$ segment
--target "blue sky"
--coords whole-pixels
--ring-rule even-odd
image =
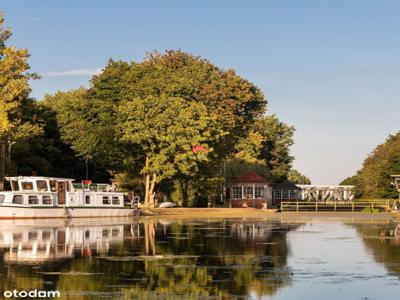
[[[110,58],[137,61],[142,59],[146,51],[172,49],[181,49],[206,58],[222,68],[233,68],[242,76],[252,81],[263,90],[268,100],[268,112],[277,114],[280,119],[296,127],[295,144],[292,149],[295,167],[308,176],[317,184],[334,184],[353,174],[376,145],[383,142],[389,134],[400,130],[400,63],[399,59],[400,47],[400,2],[396,1],[183,1],[111,1],[1,0],[0,9],[6,13],[6,22],[13,30],[12,44],[30,49],[32,70],[42,75],[42,79],[32,83],[33,95],[39,99],[45,94],[87,85],[91,74],[98,72]]]

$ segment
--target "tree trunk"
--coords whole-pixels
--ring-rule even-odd
[[[5,154],[6,156],[5,149],[5,142],[0,142],[1,143],[0,146],[0,191],[3,190],[4,190],[4,186],[5,168]]]
[[[153,173],[150,186],[149,191],[149,204],[152,208],[153,207],[155,206],[154,199],[154,190],[157,179],[157,175]]]
[[[149,163],[149,159],[150,158],[146,157],[145,166],[146,173],[145,178],[145,190],[144,205],[145,207],[149,207],[149,194],[150,178],[150,174],[148,172]]]
[[[144,205],[145,207],[149,207],[149,195],[150,179],[150,175],[146,175],[145,178],[145,190]]]
[[[183,207],[187,207],[188,206],[189,196],[189,186],[188,181],[184,180],[181,181],[182,200],[182,205]]]

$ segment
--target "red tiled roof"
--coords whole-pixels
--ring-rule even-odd
[[[269,181],[263,177],[254,172],[250,171],[248,171],[239,176],[238,178],[233,181],[233,183],[262,183],[269,184]]]

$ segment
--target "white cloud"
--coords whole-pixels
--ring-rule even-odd
[[[71,76],[90,76],[97,75],[101,73],[101,68],[95,69],[81,68],[83,69],[76,69],[65,71],[54,71],[46,72],[42,73],[43,76],[52,77]]]

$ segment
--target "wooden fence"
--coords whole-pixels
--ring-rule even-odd
[[[387,200],[367,200],[363,201],[343,202],[304,202],[281,202],[280,208],[282,212],[286,211],[293,211],[297,212],[302,211],[352,211],[350,212],[362,211],[368,208],[372,210],[387,211],[391,210],[393,206],[393,201]]]

